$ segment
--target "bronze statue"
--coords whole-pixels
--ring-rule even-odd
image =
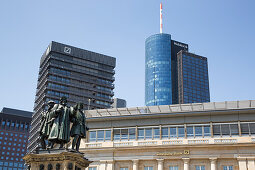
[[[61,97],[60,102],[60,104],[55,104],[57,105],[53,107],[57,109],[54,112],[54,114],[52,120],[50,120],[50,122],[52,121],[53,123],[50,134],[48,139],[51,143],[51,147],[49,148],[53,148],[54,144],[56,143],[60,144],[60,147],[58,148],[64,148],[64,144],[68,143],[70,139],[70,109],[71,108],[67,107],[67,101],[66,97]]]
[[[73,123],[70,134],[73,139],[72,144],[72,148],[73,152],[75,149],[78,153],[79,150],[81,138],[86,138],[86,130],[88,130],[88,127],[86,125],[86,118],[83,112],[83,103],[78,103],[73,107],[72,114],[72,118],[71,120]]]
[[[45,140],[47,140],[51,129],[51,124],[48,123],[49,119],[50,119],[53,108],[53,107],[55,103],[54,101],[50,101],[46,104],[48,104],[48,108],[47,111],[43,112],[42,115],[41,123],[39,131],[40,137],[41,138],[39,138],[42,149],[46,149],[46,144]]]

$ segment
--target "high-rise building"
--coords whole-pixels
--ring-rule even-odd
[[[145,106],[161,105],[180,104],[180,101],[185,103],[182,99],[184,98],[188,98],[184,95],[189,94],[179,92],[180,88],[179,87],[180,78],[177,76],[181,75],[178,68],[177,53],[181,51],[188,52],[189,50],[188,44],[187,44],[173,40],[171,40],[171,35],[162,33],[162,3],[160,6],[160,34],[156,34],[151,36],[146,39],[145,46]],[[200,98],[200,96],[207,96],[207,98],[202,97],[201,100],[191,100],[194,102],[198,101],[202,102],[206,102],[210,101],[209,94],[209,85],[204,85],[208,87],[208,91],[200,91],[197,93],[192,94],[198,96],[193,96],[193,98]],[[194,77],[199,77],[199,72],[196,72],[198,75],[194,75]],[[200,81],[196,84],[202,83],[198,78],[195,80]],[[184,96],[180,96],[180,94],[183,94]],[[202,94],[198,94],[201,92]],[[181,97],[181,99],[178,98]]]
[[[187,103],[193,103],[210,102],[209,86],[208,73],[208,69],[207,58],[194,54],[184,51],[180,51],[177,55],[178,61],[177,59],[178,71],[178,84],[179,102],[180,104]]]
[[[125,108],[126,106],[126,100],[118,98],[114,98],[113,101],[112,108]]]
[[[40,125],[41,112],[47,108],[46,103],[51,100],[52,100],[58,103],[60,97],[66,96],[68,101],[69,106],[73,105],[77,102],[82,102],[85,104],[85,108],[93,109],[106,108],[110,108],[113,102],[112,97],[114,95],[113,91],[114,87],[114,70],[116,62],[115,58],[101,54],[63,44],[55,42],[51,42],[47,49],[41,58],[36,94],[34,109],[30,132],[28,150],[32,151],[36,149],[38,145],[37,141],[39,136],[37,131]]]
[[[145,46],[145,103],[147,106],[158,105],[165,105],[172,104],[172,89],[171,66],[171,35],[167,34],[159,33],[161,34],[156,34],[151,36],[146,39]]]
[[[32,112],[8,108],[4,107],[0,113],[0,165],[0,169],[12,169],[21,170],[25,169],[23,157],[26,153],[27,152],[27,148],[29,132],[30,125],[32,117]]]
[[[188,51],[188,44],[187,44],[173,40],[171,42],[171,62],[172,84],[172,104],[177,104],[179,103],[178,94],[178,77],[177,60],[177,53],[182,50],[184,51]]]

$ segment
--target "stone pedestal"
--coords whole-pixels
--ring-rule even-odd
[[[74,152],[66,151],[68,150],[62,150],[56,149],[54,150],[42,150],[37,153],[32,153],[28,154],[23,158],[28,166],[30,167],[30,170],[85,170],[86,166],[87,168],[91,162],[86,159],[83,154]]]

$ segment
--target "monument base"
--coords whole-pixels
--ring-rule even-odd
[[[74,152],[68,151],[70,150],[60,149],[53,149],[49,150],[40,150],[36,153],[30,153],[23,157],[28,167],[30,167],[30,170],[85,170],[86,166],[87,168],[91,162],[87,159],[86,159],[82,153]]]

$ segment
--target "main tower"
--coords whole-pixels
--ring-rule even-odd
[[[151,36],[146,39],[145,46],[145,103],[147,106],[160,105],[167,105],[172,104],[172,92],[171,69],[171,35],[162,33],[163,24],[162,23],[162,2],[160,5],[160,33]]]

